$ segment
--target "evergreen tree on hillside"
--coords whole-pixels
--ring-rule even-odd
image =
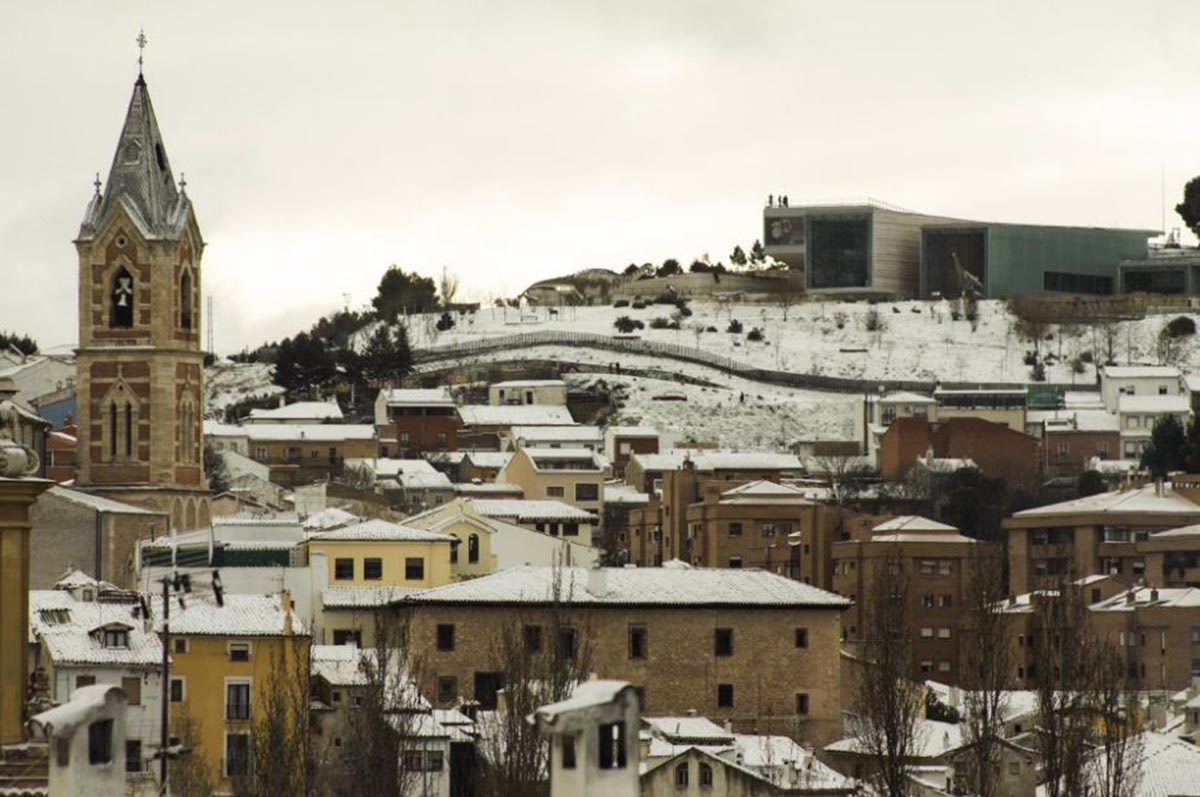
[[[747,258],[745,252],[739,245],[735,245],[735,246],[729,257],[731,264],[738,267],[744,267],[747,263]]]
[[[1200,237],[1200,177],[1194,177],[1185,185],[1183,201],[1175,206],[1175,211],[1182,219],[1188,228]]]
[[[752,246],[749,258],[749,262],[752,264],[761,264],[765,262],[766,255],[763,247],[760,241],[756,239]]]
[[[395,332],[385,325],[381,324],[375,330],[368,341],[361,356],[363,377],[367,382],[379,385],[396,382],[411,370],[411,354],[407,338],[407,332],[404,326],[398,327]]]
[[[438,288],[432,279],[404,271],[395,265],[391,265],[384,274],[379,284],[376,297],[371,302],[382,320],[389,324],[394,324],[401,313],[425,313],[438,309]]]
[[[26,356],[33,355],[38,353],[38,345],[30,336],[7,332],[0,331],[0,350],[6,350],[14,348]]]
[[[1156,478],[1164,478],[1173,471],[1185,470],[1189,461],[1194,458],[1189,451],[1189,438],[1194,438],[1196,434],[1194,422],[1191,430],[1185,430],[1184,426],[1175,415],[1165,415],[1158,419],[1153,428],[1151,439],[1143,451],[1140,462],[1140,467],[1148,470]]]

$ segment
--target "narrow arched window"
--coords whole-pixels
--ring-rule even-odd
[[[118,421],[117,408],[115,403],[109,403],[109,453],[110,459],[115,459],[117,451],[118,439]]]
[[[110,326],[114,328],[129,328],[133,326],[135,297],[133,276],[122,266],[115,273],[112,280],[110,296]]]
[[[713,772],[710,765],[703,763],[699,763],[699,773],[700,785],[703,787],[709,787],[713,786]]]
[[[468,559],[469,563],[477,563],[479,560],[479,537],[476,533],[469,534],[468,543]]]
[[[193,316],[192,279],[190,271],[185,270],[180,281],[180,326],[184,329],[191,329]]]
[[[689,769],[688,764],[685,762],[676,766],[674,771],[676,788],[681,788],[689,786]]]
[[[133,409],[131,401],[125,404],[125,418],[124,441],[125,457],[132,457],[133,447]]]

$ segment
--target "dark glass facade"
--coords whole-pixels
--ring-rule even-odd
[[[922,265],[924,274],[924,295],[938,294],[949,297],[954,297],[974,293],[980,296],[986,295],[987,275],[986,230],[980,228],[966,230],[930,229],[923,231]]]
[[[831,288],[867,288],[870,283],[870,243],[871,219],[869,215],[832,217],[810,216],[808,220],[808,238],[806,252],[806,266],[809,287],[814,289]]]
[[[1140,292],[1166,294],[1181,294],[1187,292],[1185,267],[1181,266],[1177,268],[1165,269],[1148,269],[1144,270],[1128,269],[1123,272],[1124,292]]]

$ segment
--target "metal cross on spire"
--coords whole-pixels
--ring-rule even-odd
[[[139,50],[138,62],[139,70],[139,75],[142,73],[144,49],[148,41],[148,40],[144,33],[144,29],[141,29],[136,40]]]

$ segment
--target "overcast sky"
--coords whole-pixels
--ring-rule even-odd
[[[1200,174],[1200,107],[1193,89],[1200,46],[1200,7],[1194,2],[961,2],[741,1],[605,2],[307,2],[274,0],[189,2],[9,2],[0,16],[0,180],[0,328],[32,333],[44,348],[76,341],[76,257],[72,244],[97,171],[105,178],[136,74],[138,27],[146,28],[145,73],[172,165],[185,173],[205,240],[204,293],[213,297],[217,350],[224,353],[294,332],[345,301],[366,303],[389,262],[433,276],[449,266],[472,298],[514,294],[534,280],[586,268],[727,253],[761,235],[761,206],[768,193],[788,193],[791,202],[872,196],[916,210],[992,221],[1160,227],[1160,169],[1166,169],[1167,227],[1180,225],[1171,209],[1189,176]]]

